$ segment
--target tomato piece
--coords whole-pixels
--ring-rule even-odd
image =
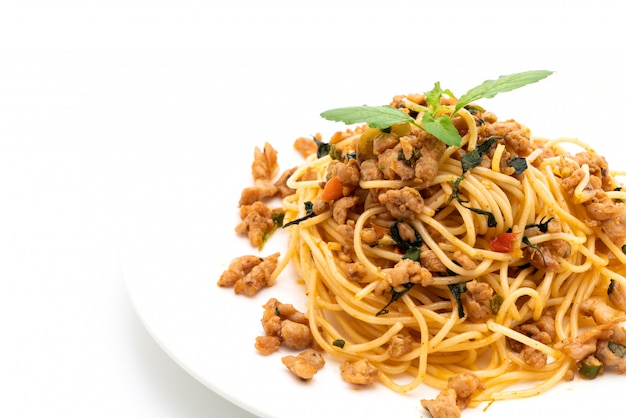
[[[489,246],[492,251],[504,253],[511,253],[513,250],[513,244],[517,237],[518,233],[510,232],[506,233],[502,233],[498,235],[489,241]]]
[[[324,188],[320,197],[322,201],[328,202],[333,201],[339,199],[343,197],[343,191],[344,185],[336,175],[329,180]]]

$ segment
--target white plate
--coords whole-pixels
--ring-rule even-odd
[[[290,122],[287,117],[278,127],[268,121],[266,126],[235,124],[217,132],[219,139],[159,143],[147,150],[138,151],[135,169],[128,173],[121,251],[126,282],[137,313],[156,340],[176,362],[201,382],[224,397],[259,416],[280,418],[334,416],[382,417],[393,414],[394,418],[428,416],[420,405],[420,399],[434,396],[436,392],[424,385],[408,395],[395,394],[381,385],[357,389],[341,380],[337,364],[327,357],[327,365],[308,383],[299,382],[282,365],[280,358],[290,352],[284,350],[264,358],[254,349],[254,338],[263,333],[260,322],[263,305],[271,296],[304,309],[305,296],[289,271],[283,273],[276,287],[264,290],[254,297],[235,296],[232,290],[219,288],[215,283],[232,258],[256,251],[232,231],[238,220],[237,204],[241,188],[250,184],[250,168],[253,147],[269,140],[278,150],[281,169],[287,168],[300,159],[290,150],[295,137],[313,134],[315,125],[328,138],[340,125],[327,123],[316,116],[329,106],[317,102],[317,111]],[[619,158],[620,140],[624,141],[624,106],[614,89],[601,91],[596,82],[558,73],[536,85],[479,103],[503,117],[513,117],[529,126],[535,134],[545,136],[577,136],[593,145],[603,154],[607,155],[613,168],[626,168],[626,161]],[[463,417],[527,417],[531,414],[539,416],[595,416],[621,408],[622,401],[617,394],[622,377],[608,374],[596,380],[566,382],[535,398],[494,403],[484,414],[481,407],[464,411]],[[277,233],[261,253],[268,254],[284,248],[285,236]],[[428,90],[434,80],[423,80],[421,89]],[[390,91],[388,97],[406,92]],[[358,104],[346,100],[345,105]]]

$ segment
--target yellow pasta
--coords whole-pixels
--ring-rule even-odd
[[[606,163],[589,145],[577,139],[563,138],[551,141],[532,137],[528,129],[514,121],[499,122],[493,114],[460,110],[453,119],[463,137],[460,146],[446,146],[438,155],[435,172],[429,179],[403,178],[403,170],[383,166],[385,161],[415,169],[424,153],[412,160],[397,153],[421,154],[415,138],[434,140],[415,127],[399,135],[365,127],[334,136],[333,155],[307,157],[286,182],[296,192],[284,198],[285,221],[296,221],[287,228],[290,235],[289,248],[274,277],[291,261],[305,286],[308,297],[307,317],[316,342],[326,354],[348,362],[365,359],[380,372],[380,382],[397,392],[410,392],[423,383],[444,390],[450,378],[470,372],[479,378],[483,387],[472,395],[470,404],[538,395],[565,378],[571,379],[582,361],[563,347],[585,329],[604,325],[588,319],[594,315],[582,302],[594,298],[609,306],[615,305],[606,293],[617,284],[626,285],[624,262],[624,207],[620,199],[626,197],[606,168]],[[323,199],[324,189],[331,179],[352,168],[360,175],[353,184],[343,184],[341,196]],[[494,141],[476,165],[464,171],[461,159],[489,140]],[[417,191],[422,208],[402,211],[415,201],[381,194],[409,189]],[[393,339],[400,335],[411,343],[398,355]],[[374,138],[365,146],[377,148],[376,141],[387,142],[374,152],[365,151],[363,138]],[[315,215],[301,222],[307,202],[315,208]],[[479,282],[490,298],[481,300],[480,290],[467,290]],[[509,168],[512,159],[525,159],[522,170]],[[563,150],[565,143],[580,148],[580,155]],[[524,326],[538,328],[545,336],[524,331]],[[399,268],[404,263],[419,273],[413,274]],[[399,224],[410,237],[397,235]],[[552,324],[553,329],[545,333],[543,322]],[[342,206],[343,200],[352,198],[357,202]],[[527,386],[508,390],[514,383]],[[364,163],[370,165],[365,176]]]

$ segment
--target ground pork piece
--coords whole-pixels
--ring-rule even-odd
[[[367,275],[367,270],[362,264],[357,262],[347,263],[345,267],[345,271],[347,279],[353,282],[359,282]]]
[[[308,320],[305,314],[297,310],[292,304],[288,304],[282,303],[275,298],[270,298],[263,306],[264,310],[264,318],[266,313],[276,316],[281,320],[288,319],[294,322],[304,324],[308,324]],[[273,335],[279,335],[277,333]]]
[[[318,146],[312,138],[300,137],[295,140],[293,145],[294,149],[300,153],[304,158],[317,153]]]
[[[311,380],[316,373],[325,365],[325,361],[322,355],[313,349],[309,349],[300,353],[296,356],[286,356],[281,359],[284,365],[296,376],[303,380]]]
[[[523,250],[524,257],[529,261],[532,266],[538,269],[548,271],[558,271],[560,267],[560,259],[569,256],[571,252],[571,247],[569,243],[564,240],[557,239],[537,244],[535,248],[528,246],[524,247]]]
[[[250,272],[252,268],[258,265],[262,260],[260,257],[252,255],[244,255],[236,258],[231,261],[227,270],[224,271],[219,279],[217,284],[222,287],[228,287],[232,286]]]
[[[278,170],[277,156],[277,152],[267,141],[264,146],[263,150],[257,147],[254,150],[254,160],[252,164],[252,175],[254,180],[271,180]]]
[[[604,300],[598,297],[592,297],[585,300],[580,304],[580,310],[582,314],[592,316],[597,324],[602,324],[613,323],[617,319],[626,319],[626,313],[612,307]]]
[[[599,155],[586,152],[580,152],[574,156],[574,160],[578,163],[579,167],[586,163],[589,168],[590,175],[594,176],[601,179],[601,188],[605,191],[609,191],[615,189],[616,185],[615,181],[611,176],[609,170],[608,163],[605,158]]]
[[[397,136],[389,134],[379,134],[374,138],[373,143],[373,151],[374,155],[380,155],[387,151],[392,149],[399,143],[399,139]]]
[[[287,186],[287,181],[292,174],[296,171],[296,167],[289,169],[284,171],[278,179],[274,184],[276,186],[278,194],[283,198],[290,195],[294,194],[295,190]]]
[[[249,255],[236,258],[230,263],[228,269],[223,272],[217,284],[222,287],[233,287],[236,294],[243,294],[247,296],[251,296],[255,294],[262,288],[266,286],[271,275],[276,268],[280,253],[276,253],[264,258]]]
[[[616,367],[619,374],[623,374],[626,373],[626,356],[621,356],[617,354],[610,349],[610,345],[609,341],[605,340],[598,341],[596,355],[598,359],[602,362],[604,366],[609,367]]]
[[[429,413],[434,418],[461,418],[461,410],[457,405],[457,396],[454,389],[444,389],[439,393],[435,399],[431,400],[422,399],[421,404]]]
[[[467,407],[471,398],[475,392],[484,390],[485,386],[475,374],[471,373],[462,373],[449,379],[448,384],[448,389],[454,390],[456,394],[456,403],[459,408],[463,409]]]
[[[334,164],[330,167],[330,171],[331,177],[337,176],[340,182],[345,186],[358,186],[360,177],[360,173],[359,166],[356,160],[351,159],[346,163],[342,162],[338,162]]]
[[[288,347],[299,350],[310,347],[313,341],[313,337],[308,325],[302,324],[289,320],[283,320],[281,323],[281,329],[280,334],[283,344]]]
[[[378,163],[373,160],[366,160],[361,163],[360,168],[360,176],[362,180],[367,181],[379,180],[383,179],[383,174],[379,167]]]
[[[260,180],[254,183],[256,184],[252,187],[243,188],[239,202],[239,206],[250,205],[257,201],[260,201],[266,198],[272,197],[276,195],[279,190],[277,186],[269,181]]]
[[[421,131],[417,137],[417,142],[415,148],[419,150],[419,157],[415,163],[413,180],[416,184],[418,189],[428,188],[434,180],[437,174],[442,156],[446,148],[445,144],[433,136]]]
[[[480,136],[484,138],[488,138],[492,136],[501,136],[505,139],[507,147],[515,154],[521,157],[526,157],[537,148],[531,141],[531,137],[530,130],[513,120],[508,120],[506,121],[497,121],[483,125],[483,129],[479,133]]]
[[[255,342],[255,347],[259,352],[259,353],[264,355],[268,355],[278,350],[282,341],[278,337],[274,336],[257,336]]]
[[[424,200],[416,189],[409,187],[403,187],[402,189],[396,190],[389,190],[379,195],[378,199],[380,203],[386,206],[388,211],[397,219],[408,220],[413,219],[415,215],[421,213],[424,205]]]
[[[340,372],[343,379],[350,383],[361,385],[368,385],[373,383],[379,379],[380,371],[373,366],[365,359],[361,359],[354,362],[345,360],[340,366]]]
[[[620,282],[613,281],[608,294],[609,299],[614,306],[621,310],[626,312],[626,287],[622,286]]]
[[[547,355],[544,353],[536,349],[529,346],[524,346],[520,354],[521,358],[531,367],[537,369],[541,369],[546,365],[547,361]]]
[[[339,224],[345,224],[348,217],[348,210],[358,204],[359,198],[355,196],[350,196],[348,197],[343,197],[333,202],[332,207],[332,213],[333,219]]]
[[[404,181],[408,181],[414,179],[415,170],[408,161],[398,159],[401,148],[400,144],[392,149],[388,149],[378,156],[378,163],[379,167],[382,171],[387,179],[394,179],[398,177]]]
[[[611,329],[612,324],[603,324],[591,328],[574,337],[567,338],[555,344],[554,348],[561,351],[572,359],[579,361],[584,359],[588,356],[596,351],[598,340],[606,340],[611,336],[613,332]]]
[[[411,351],[413,349],[415,342],[410,335],[400,334],[396,334],[389,339],[389,344],[387,350],[391,358],[396,359],[400,358]]]
[[[273,218],[274,211],[262,202],[257,201],[249,205],[242,206],[240,210],[240,217],[242,221],[236,226],[235,231],[240,234],[247,235],[251,245],[255,247],[259,247],[262,244],[267,233],[275,228],[275,224]]]
[[[467,270],[472,270],[476,269],[477,266],[475,262],[466,254],[459,250],[456,250],[453,255],[453,259],[458,262],[459,265],[463,268]]]
[[[445,265],[437,256],[436,254],[425,245],[422,245],[420,249],[420,263],[426,268],[430,271],[434,273],[446,273],[447,269]]]
[[[612,242],[619,247],[623,246],[626,242],[626,210],[621,212],[615,214],[615,215],[601,223],[602,230],[604,231]]]
[[[492,314],[490,303],[493,293],[493,289],[489,284],[475,280],[471,280],[466,283],[467,292],[462,293],[461,296],[462,303],[469,320],[475,322],[485,322]]]
[[[391,286],[394,287],[409,283],[420,283],[424,286],[431,285],[434,281],[431,273],[427,268],[422,267],[420,263],[407,258],[399,261],[389,273],[387,279]]]

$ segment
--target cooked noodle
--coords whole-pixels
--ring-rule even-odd
[[[534,396],[572,375],[577,363],[554,344],[575,336],[594,322],[580,312],[580,303],[592,297],[607,299],[607,289],[613,280],[626,287],[626,258],[619,243],[606,233],[601,222],[590,218],[583,205],[595,196],[587,192],[591,176],[588,164],[579,164],[563,147],[576,146],[594,157],[594,150],[580,140],[565,138],[554,140],[530,139],[531,148],[524,156],[528,166],[521,174],[505,174],[500,170],[507,153],[518,156],[506,140],[497,141],[487,162],[464,172],[460,159],[485,140],[473,114],[461,108],[456,120],[466,128],[460,147],[445,147],[433,180],[425,188],[412,180],[392,178],[362,180],[347,193],[359,196],[410,187],[423,193],[424,207],[413,216],[398,220],[383,203],[359,203],[347,210],[347,222],[338,223],[331,208],[288,228],[290,235],[289,247],[271,278],[271,284],[290,262],[304,282],[308,298],[308,318],[315,341],[325,352],[340,360],[366,359],[380,371],[382,383],[397,392],[409,392],[424,383],[443,390],[451,377],[467,372],[477,375],[486,387],[472,397],[471,404],[495,400]],[[429,249],[445,268],[445,272],[433,272],[432,284],[414,283],[413,287],[396,286],[393,293],[388,285],[393,268],[407,256],[388,236],[391,225],[398,222],[408,224],[422,239],[422,250]],[[282,199],[287,222],[305,215],[305,202],[318,202],[336,159],[311,155],[298,167],[286,183],[296,193]],[[451,294],[451,287],[475,280],[489,285],[502,302],[484,321],[471,320],[466,313],[461,319],[459,301]],[[519,331],[519,325],[536,322],[548,312],[553,316],[556,339],[545,344]],[[541,368],[531,366],[510,345],[517,342],[547,356],[547,364]],[[363,130],[349,131],[332,144],[344,156],[357,149]],[[557,258],[558,268],[542,268],[541,260],[554,242],[567,243],[569,250]],[[400,333],[414,340],[412,348],[395,359],[389,352],[390,340]],[[561,185],[567,167],[579,167],[584,174],[570,195]],[[495,251],[489,242],[504,234],[514,234],[511,251]],[[365,269],[357,280],[349,278],[345,267],[352,262]],[[377,242],[363,242],[363,236],[373,230],[385,232]],[[604,190],[609,199],[626,199],[626,193],[618,190]],[[551,225],[556,228],[537,232],[536,225]],[[338,339],[346,342],[342,348],[332,343]],[[345,223],[353,233],[340,232]],[[490,225],[487,213],[493,214],[494,224]],[[534,254],[536,261],[529,266],[529,258]],[[392,293],[399,297],[390,303]],[[520,383],[522,388],[509,388]]]

